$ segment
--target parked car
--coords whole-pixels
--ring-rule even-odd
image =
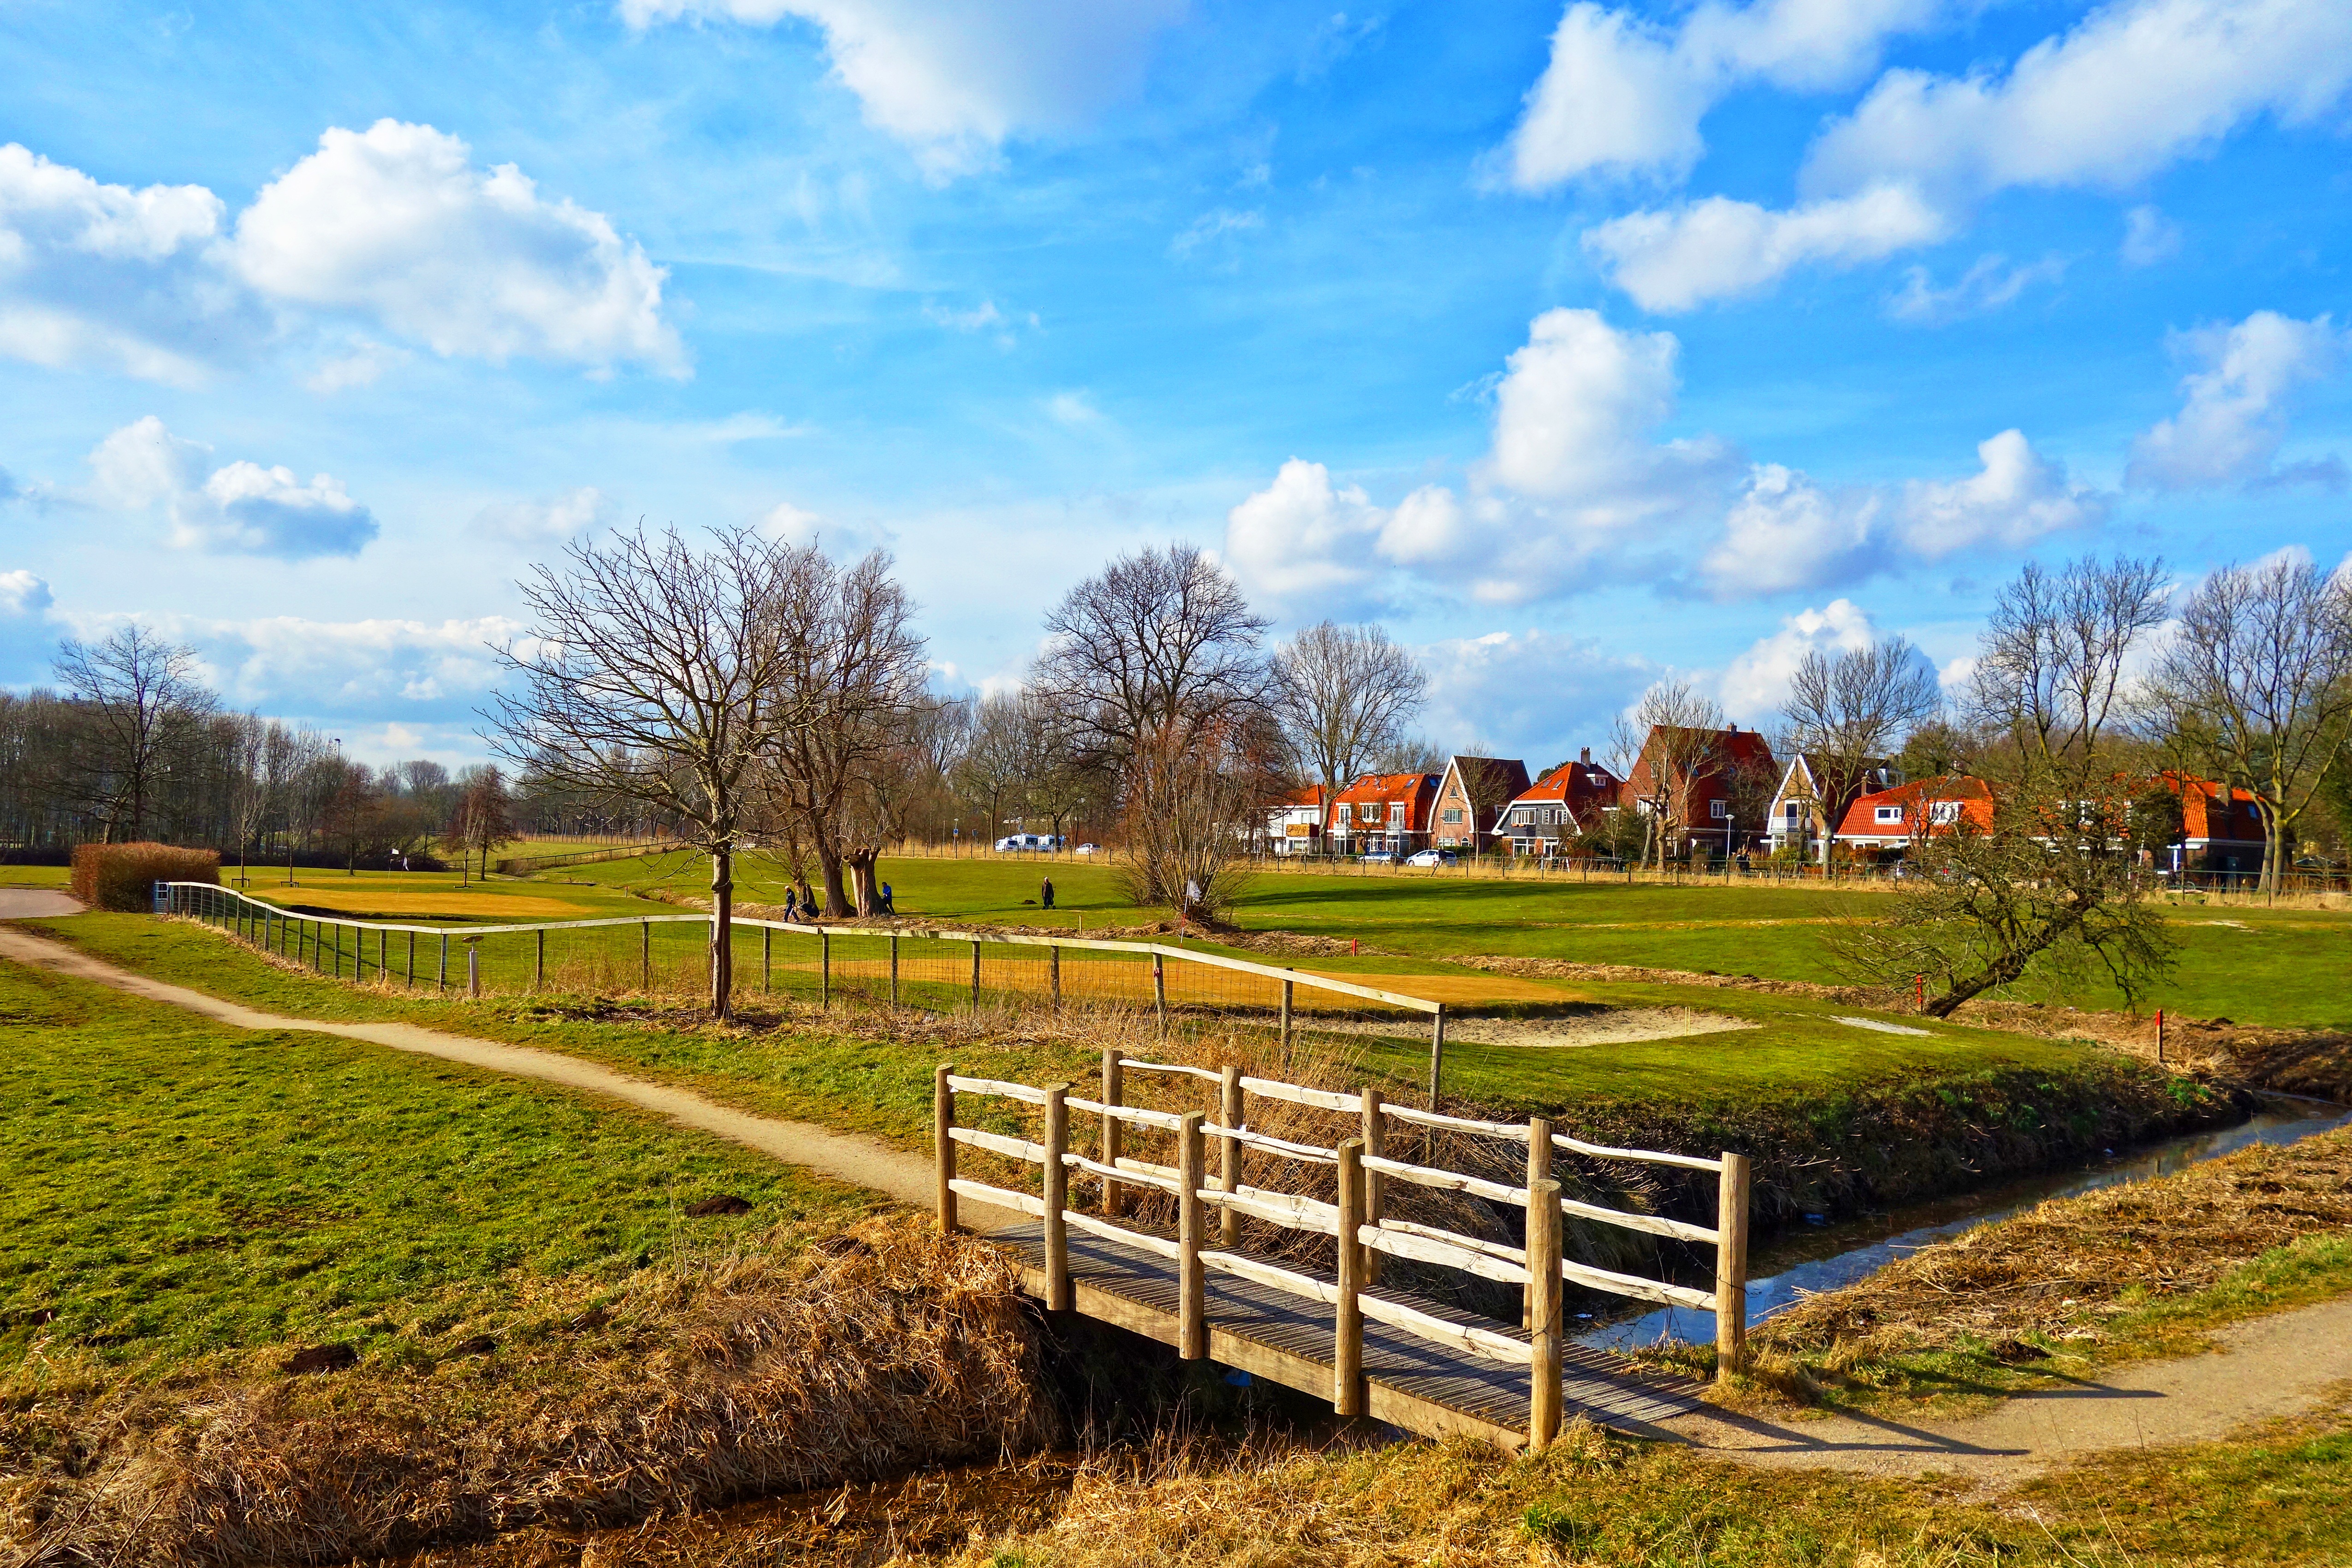
[[[1057,850],[1062,843],[1058,838],[1049,835],[1022,833],[1007,836],[997,841],[995,847],[999,852],[1041,852]]]
[[[1456,863],[1457,857],[1454,852],[1435,849],[1425,849],[1408,857],[1404,863],[1415,867],[1434,867]]]
[[[1391,852],[1381,851],[1366,853],[1358,857],[1360,863],[1371,864],[1394,865],[1400,863],[1402,857]]]
[[[1101,845],[1092,842],[1087,842],[1077,845],[1072,852],[1076,855],[1090,856],[1104,852]]]

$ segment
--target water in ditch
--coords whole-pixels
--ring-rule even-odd
[[[1747,1291],[1748,1320],[1751,1326],[1809,1294],[1848,1285],[1920,1248],[2050,1199],[2167,1175],[2256,1144],[2284,1145],[2352,1124],[2352,1109],[2308,1100],[2266,1096],[2262,1108],[2242,1124],[2174,1138],[2064,1171],[2050,1172],[1966,1194],[1816,1227],[1801,1227],[1760,1243],[1751,1255],[1751,1277]],[[1713,1313],[1667,1307],[1601,1324],[1574,1336],[1581,1345],[1622,1351],[1674,1339],[1698,1345],[1714,1343]]]

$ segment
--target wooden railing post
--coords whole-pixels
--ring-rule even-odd
[[[440,935],[436,990],[446,995],[448,982],[448,936],[446,932]]]
[[[1219,1119],[1228,1129],[1243,1126],[1244,1101],[1239,1067],[1228,1064],[1221,1071]],[[1228,1135],[1220,1138],[1221,1153],[1220,1188],[1225,1194],[1236,1193],[1240,1185],[1241,1148],[1239,1138]],[[1220,1206],[1219,1222],[1220,1246],[1230,1250],[1239,1245],[1240,1213],[1228,1206]]]
[[[478,998],[481,996],[480,951],[477,942],[469,941],[467,946],[467,992],[469,998]],[[338,971],[340,974],[340,946],[338,938]]]
[[[1101,1101],[1106,1108],[1123,1106],[1123,1071],[1118,1048],[1106,1048],[1102,1053]],[[1115,1170],[1124,1149],[1124,1124],[1107,1108],[1101,1120],[1101,1164]],[[1122,1199],[1121,1185],[1106,1176],[1102,1183],[1102,1214],[1107,1218],[1116,1218],[1120,1211]]]
[[[1530,1182],[1526,1236],[1531,1348],[1528,1445],[1537,1450],[1548,1446],[1558,1437],[1562,1409],[1561,1275],[1561,1212],[1559,1183],[1547,1178]]]
[[[1063,1159],[1069,1141],[1066,1100],[1069,1084],[1058,1083],[1046,1086],[1043,1228],[1046,1261],[1046,1304],[1049,1310],[1067,1312],[1073,1307],[1073,1292],[1070,1280],[1066,1213],[1067,1203],[1067,1167]]]
[[[1202,1113],[1192,1111],[1182,1115],[1179,1138],[1180,1355],[1186,1360],[1202,1360],[1207,1356],[1205,1270],[1200,1258],[1205,1231],[1203,1207],[1200,1196],[1203,1176]]]
[[[1295,981],[1286,979],[1282,982],[1280,1018],[1280,1057],[1285,1071],[1289,1069],[1292,1047]]]
[[[1546,1118],[1531,1118],[1528,1130],[1526,1185],[1531,1193],[1538,1182],[1550,1179],[1552,1175],[1552,1124]],[[1523,1327],[1532,1333],[1537,1326],[1535,1289],[1531,1280],[1525,1295]]]
[[[1163,955],[1156,951],[1152,954],[1152,976],[1155,1009],[1157,1013],[1159,1034],[1163,1040],[1167,1033],[1167,1001]]]
[[[763,925],[761,929],[762,949],[761,959],[762,993],[772,993],[772,927]]]
[[[1049,946],[1049,984],[1052,1011],[1058,1014],[1062,1000],[1061,967],[1061,949],[1059,946]]]
[[[1724,1153],[1719,1183],[1717,1225],[1718,1239],[1715,1286],[1716,1308],[1716,1339],[1718,1382],[1726,1382],[1746,1368],[1746,1313],[1747,1253],[1751,1164],[1746,1155]]]
[[[1369,1086],[1362,1091],[1361,1153],[1381,1157],[1385,1152],[1385,1124],[1382,1091]],[[1376,1171],[1367,1171],[1363,1176],[1362,1224],[1377,1229],[1384,1217],[1386,1176]],[[1378,1281],[1382,1256],[1376,1250],[1365,1249],[1361,1260],[1362,1280],[1367,1285]]]
[[[406,967],[404,979],[405,988],[414,989],[415,982],[416,943],[416,933],[413,930],[408,933]]]
[[[1428,1109],[1433,1113],[1439,1109],[1445,1037],[1445,1015],[1442,1002],[1433,1015],[1429,1077]]]
[[[1365,1389],[1362,1373],[1362,1318],[1359,1300],[1370,1250],[1361,1245],[1360,1233],[1364,1222],[1364,1142],[1351,1137],[1338,1145],[1337,1299],[1335,1307],[1332,1400],[1336,1415],[1357,1417],[1365,1414]]]
[[[957,1145],[950,1134],[955,1124],[954,1092],[949,1082],[953,1070],[950,1065],[941,1064],[935,1069],[935,1112],[934,1120],[936,1199],[941,1234],[952,1234],[958,1228],[957,1197],[952,1186],[957,1171]]]
[[[546,932],[543,928],[535,933],[535,959],[534,989],[543,988],[545,981]],[[380,955],[380,970],[382,966]]]
[[[889,938],[890,999],[893,1006],[898,1005],[900,1000],[899,966],[900,940],[898,934],[893,931]]]
[[[980,1011],[982,985],[982,944],[976,940],[971,942],[971,1008],[975,1019]]]
[[[641,922],[641,989],[650,992],[652,986],[652,968],[650,950],[650,921]]]
[[[830,932],[820,931],[821,980],[820,1004],[822,1009],[829,1009],[831,984]]]

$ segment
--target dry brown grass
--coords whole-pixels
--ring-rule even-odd
[[[2102,1322],[2145,1303],[2204,1291],[2266,1252],[2312,1235],[2352,1231],[2352,1129],[2317,1136],[2284,1148],[2260,1146],[2167,1177],[2060,1199],[1927,1248],[1852,1286],[1811,1298],[1761,1325],[1753,1339],[1760,1353],[1822,1362],[1832,1369],[1871,1357],[1946,1350],[1969,1343],[2020,1347],[2027,1335],[2051,1336],[2095,1346],[2105,1337]]]
[[[940,1238],[912,1220],[872,1220],[782,1265],[751,1254],[699,1269],[647,1270],[570,1322],[560,1343],[458,1354],[406,1368],[300,1377],[264,1370],[145,1385],[36,1356],[0,1394],[0,1563],[206,1564],[341,1562],[532,1525],[604,1526],[725,1503],[739,1497],[869,1479],[922,1465],[998,1457],[1045,1444],[1053,1420],[1038,1392],[1036,1334],[1004,1258],[978,1242]]]

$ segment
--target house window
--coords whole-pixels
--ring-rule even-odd
[[[1390,821],[1393,823],[1402,823],[1403,817],[1402,806],[1399,803],[1391,802],[1387,807],[1387,815]]]
[[[1933,824],[1949,825],[1958,821],[1961,811],[1961,803],[1958,801],[1937,801],[1930,804],[1930,820]]]
[[[1728,821],[1731,813],[1727,800],[1717,799],[1710,801],[1710,818],[1718,821]]]
[[[1784,820],[1790,829],[1797,827],[1801,820],[1801,807],[1798,802],[1790,801],[1784,805]]]
[[[1460,825],[1464,820],[1464,810],[1460,808],[1448,808],[1444,811],[1442,821],[1448,825]]]
[[[1874,821],[1879,824],[1900,824],[1904,820],[1904,809],[1899,806],[1879,806],[1874,809]]]

